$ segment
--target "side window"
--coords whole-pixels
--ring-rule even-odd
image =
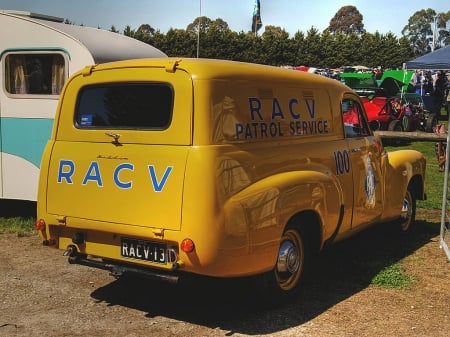
[[[14,95],[59,95],[66,79],[66,73],[65,58],[60,53],[10,53],[5,56],[4,61],[5,66],[4,77],[5,89],[7,93]]]
[[[341,106],[343,120],[345,136],[348,138],[360,137],[369,135],[369,130],[366,122],[362,114],[362,109],[359,103],[351,99],[343,99]]]

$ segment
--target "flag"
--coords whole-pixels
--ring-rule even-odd
[[[255,4],[253,13],[252,26],[252,32],[256,33],[262,26],[261,16],[260,9],[260,0],[255,0]]]

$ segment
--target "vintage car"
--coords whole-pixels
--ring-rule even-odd
[[[349,72],[341,74],[341,81],[353,89],[361,96],[369,121],[375,121],[379,123],[379,130],[398,131],[414,131],[419,130],[428,132],[432,132],[434,127],[438,121],[437,116],[426,110],[422,97],[409,88],[409,84],[412,76],[412,71],[407,72],[394,70],[384,72],[380,80],[376,81],[372,73],[359,73]]]
[[[71,77],[62,91],[51,137],[43,156],[39,184],[36,227],[44,245],[64,250],[70,262],[108,270],[117,277],[125,273],[136,273],[164,281],[175,282],[191,275],[225,278],[250,277],[255,280],[262,294],[271,300],[289,299],[298,293],[312,254],[376,224],[391,222],[394,228],[405,232],[414,224],[416,200],[426,198],[424,189],[426,160],[422,153],[412,150],[399,150],[387,153],[380,140],[371,130],[359,97],[353,90],[337,81],[319,75],[260,65],[216,60],[163,59],[133,60],[89,66]]]

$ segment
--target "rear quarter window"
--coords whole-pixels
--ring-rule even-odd
[[[77,101],[75,115],[75,123],[78,128],[130,129],[151,129],[162,130],[168,128],[172,120],[173,102],[174,96],[173,89],[168,83],[116,83],[114,84],[109,84],[86,86],[80,90]]]

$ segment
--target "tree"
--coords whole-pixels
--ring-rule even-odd
[[[279,66],[282,65],[289,65],[292,61],[292,56],[295,50],[294,43],[289,38],[289,34],[285,30],[280,27],[268,25],[266,25],[264,33],[262,34],[263,62],[261,63]]]
[[[325,68],[335,68],[345,65],[352,65],[361,64],[371,67],[396,68],[401,67],[404,62],[413,58],[415,45],[410,43],[411,39],[405,36],[399,39],[391,33],[384,35],[377,32],[373,34],[365,32],[362,25],[362,17],[353,6],[341,7],[342,15],[336,15],[333,22],[347,22],[347,26],[352,29],[360,27],[356,30],[345,30],[345,25],[339,28],[327,29],[321,34],[314,26],[305,33],[298,31],[291,39],[283,27],[267,25],[263,34],[258,36],[251,32],[242,32],[237,33],[230,30],[227,23],[221,19],[212,20],[206,17],[198,17],[185,29],[170,29],[165,35],[147,24],[143,24],[135,31],[129,25],[124,29],[123,34],[143,41],[152,45],[161,50],[169,56],[180,57],[197,57],[197,41],[199,41],[199,56],[203,58],[217,58],[279,66],[284,65],[298,66],[303,65]],[[450,16],[450,13],[440,13],[436,23],[439,30],[439,43],[445,43],[445,38],[449,38],[449,33],[445,28]],[[358,19],[349,25],[350,19]],[[430,27],[433,20],[427,19]],[[343,18],[349,12],[353,14]],[[197,30],[200,22],[200,31]]]
[[[209,28],[212,22],[213,21],[209,18],[205,16],[200,16],[202,17],[197,17],[194,21],[187,26],[186,31],[188,31],[196,34],[199,32],[198,31],[200,25],[200,31],[206,32]]]
[[[112,25],[110,29],[110,31],[116,33],[120,33],[119,30],[118,31],[114,25]]]
[[[316,28],[312,27],[307,32],[304,42],[300,47],[305,51],[304,55],[304,59],[302,60],[302,64],[305,65],[316,66],[321,64],[321,47],[322,49],[321,42],[321,36],[319,32]]]
[[[404,27],[402,31],[402,35],[408,38],[414,47],[415,53],[417,55],[422,55],[427,53],[431,51],[432,47],[434,28],[434,19],[437,14],[433,9],[429,8],[425,10],[423,9],[414,13],[408,20],[408,24]]]
[[[232,31],[229,29],[229,25],[223,19],[219,18],[215,19],[216,20],[211,21],[210,26],[209,28],[221,32],[225,32]]]
[[[343,33],[348,34],[352,33],[361,34],[365,32],[363,21],[363,17],[356,7],[350,5],[341,7],[335,15],[331,20],[329,25],[325,31],[335,34],[336,33]]]
[[[439,47],[443,47],[447,45],[450,45],[450,29],[447,29],[447,26],[450,26],[450,11],[449,11],[445,13],[439,13],[437,19],[437,38],[436,45]]]
[[[195,35],[185,30],[179,29],[171,29],[166,33],[164,41],[165,45],[163,46],[158,45],[157,47],[155,44],[155,47],[159,48],[165,52],[168,56],[185,57],[196,57],[196,51],[197,39]]]
[[[134,38],[135,35],[135,31],[131,29],[131,26],[127,25],[124,30],[123,33],[123,35]]]
[[[147,43],[151,43],[152,38],[155,32],[155,29],[148,24],[142,24],[137,30],[134,35],[134,38]]]

